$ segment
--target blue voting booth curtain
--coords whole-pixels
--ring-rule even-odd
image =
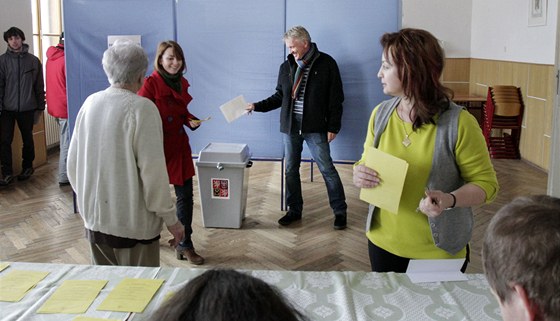
[[[109,84],[101,63],[103,53],[108,47],[107,36],[112,35],[140,35],[142,44],[149,56],[151,65],[154,58],[157,44],[161,39],[173,39],[175,31],[175,13],[174,0],[65,0],[63,8],[63,20],[65,35],[65,51],[67,71],[67,86],[70,129],[73,129],[74,121],[81,106],[87,97],[93,93],[107,88]]]
[[[211,116],[212,120],[205,123],[189,138],[193,152],[196,153],[210,142],[223,142],[244,143],[248,144],[253,157],[278,158],[283,156],[282,136],[279,130],[279,109],[268,113],[253,113],[228,124],[218,107],[241,94],[249,102],[261,100],[274,93],[280,63],[286,58],[282,38],[285,23],[284,0],[269,0],[265,1],[243,0],[230,1],[216,0],[186,0],[178,2],[177,37],[185,52],[188,68],[186,75],[191,84],[190,93],[194,97],[188,109],[199,118]]]
[[[101,64],[102,55],[107,47],[107,35],[139,35],[143,46],[150,58],[150,74],[157,45],[161,40],[177,40],[184,50],[187,68],[185,76],[191,84],[190,92],[194,99],[189,106],[190,111],[200,118],[213,117],[194,132],[189,132],[193,153],[197,153],[210,142],[248,143],[253,157],[278,158],[283,156],[282,136],[279,131],[279,110],[266,113],[254,113],[230,123],[226,122],[219,109],[220,105],[239,95],[243,95],[248,102],[260,101],[274,93],[280,64],[286,59],[286,51],[282,38],[284,31],[295,25],[305,26],[320,49],[334,57],[340,69],[345,93],[344,109],[341,132],[331,144],[331,152],[334,160],[357,160],[361,155],[368,119],[373,108],[386,97],[376,76],[381,58],[379,39],[383,33],[397,31],[400,23],[400,1],[340,0],[269,0],[265,1],[249,0],[226,1],[220,0],[65,0],[63,5],[70,124],[71,128],[80,107],[87,96],[109,86]],[[303,157],[311,157],[305,148]]]

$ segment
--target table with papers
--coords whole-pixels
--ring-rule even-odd
[[[300,271],[246,270],[245,272],[261,279],[279,288],[286,297],[312,320],[365,320],[501,320],[499,306],[491,293],[485,277],[480,274],[467,274],[467,281],[450,282],[412,283],[406,274],[362,272],[324,272]],[[36,273],[48,273],[17,302],[0,301],[0,321],[64,320],[75,320],[79,316],[112,320],[149,320],[152,312],[156,309],[171,295],[176,292],[190,280],[205,271],[204,269],[184,268],[170,268],[128,267],[6,262],[10,265],[0,272],[0,290],[3,294],[10,289],[4,277],[14,271]],[[58,313],[37,313],[58,289],[69,280],[96,280],[107,281],[85,313],[78,314]],[[109,303],[116,304],[105,299],[114,294],[116,288],[122,285],[122,280],[137,279],[141,281],[155,280],[163,284],[150,288],[149,284],[135,284],[140,289],[146,288],[145,292],[156,291],[141,313],[107,311],[99,309],[100,305]]]

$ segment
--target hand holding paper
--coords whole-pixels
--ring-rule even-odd
[[[189,121],[196,123],[201,123],[207,121],[211,119],[211,116],[206,117],[208,118],[200,119],[189,119]]]
[[[372,188],[379,185],[381,182],[380,178],[378,177],[378,173],[373,169],[361,164],[354,167],[353,172],[353,182],[356,187],[363,188]]]
[[[246,107],[247,103],[242,95],[241,95],[233,99],[220,106],[220,110],[221,110],[228,123],[230,123],[243,115],[247,113]]]

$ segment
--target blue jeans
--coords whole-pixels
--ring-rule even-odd
[[[194,248],[191,237],[192,233],[193,205],[193,183],[192,178],[185,181],[183,185],[174,185],[177,201],[176,207],[177,209],[177,216],[179,220],[184,226],[185,230],[185,234],[184,239],[180,242],[180,246],[184,248],[190,249]]]
[[[317,164],[325,182],[328,194],[330,206],[336,216],[345,216],[347,207],[344,190],[341,180],[330,156],[330,147],[327,138],[327,133],[304,133],[302,134],[284,134],[285,151],[286,161],[286,170],[285,174],[286,182],[286,203],[290,211],[301,214],[303,207],[303,201],[301,188],[300,171],[301,155],[303,148],[303,142],[305,141],[311,153],[314,160]]]

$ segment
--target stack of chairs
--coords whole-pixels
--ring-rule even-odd
[[[483,110],[483,132],[491,158],[497,158],[520,159],[519,145],[524,108],[523,98],[519,87],[511,86],[494,86],[488,88],[487,102]]]

